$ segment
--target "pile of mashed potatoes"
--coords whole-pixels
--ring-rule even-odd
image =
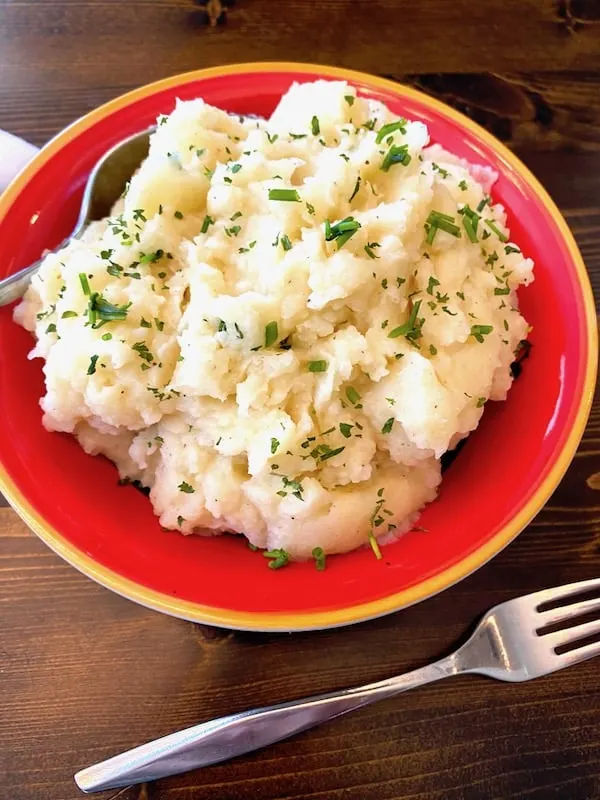
[[[510,364],[529,327],[518,311],[516,288],[531,281],[533,265],[509,239],[504,210],[488,194],[495,176],[485,167],[474,167],[430,143],[425,124],[397,118],[380,102],[363,99],[346,82],[317,82],[291,86],[268,121],[242,119],[198,100],[180,102],[170,116],[159,118],[149,154],[109,218],[90,225],[82,237],[46,259],[14,316],[38,338],[30,357],[45,358],[46,393],[41,401],[46,429],[73,433],[88,453],[107,455],[122,476],[151,488],[150,499],[163,527],[187,533],[240,532],[259,548],[283,551],[282,560],[310,558],[315,548],[337,554],[370,542],[379,557],[379,544],[411,528],[421,507],[435,497],[440,480],[440,456],[476,427],[488,400],[503,400],[511,384]]]

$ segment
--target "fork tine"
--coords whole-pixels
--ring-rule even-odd
[[[600,619],[596,619],[582,624],[547,634],[542,634],[542,638],[553,647],[555,647],[571,643],[576,643],[577,640],[600,634]]]
[[[574,618],[600,609],[600,598],[577,602],[571,605],[561,607],[542,612],[538,612],[540,627],[546,626],[554,623],[565,622]]]
[[[600,655],[600,642],[594,642],[571,651],[556,656],[557,662],[555,669],[562,669],[577,664],[581,662]]]
[[[526,600],[527,602],[535,601],[536,607],[546,602],[561,600],[573,595],[587,591],[596,589],[600,590],[600,579],[592,579],[590,580],[577,582],[565,585],[561,587],[539,591],[518,599]]]

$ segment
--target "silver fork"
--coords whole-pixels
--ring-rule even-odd
[[[589,644],[582,640],[600,634],[600,618],[576,624],[583,615],[600,611],[600,578],[538,592],[500,604],[487,612],[470,638],[453,653],[427,666],[384,681],[235,714],[197,725],[135,748],[79,772],[75,776],[76,784],[86,793],[121,787],[152,780],[220,762],[255,750],[371,703],[438,680],[459,674],[474,673],[509,682],[520,682],[543,676],[600,654],[600,640]],[[596,592],[596,598],[578,599],[583,594]],[[544,630],[559,625],[565,626],[559,630]]]

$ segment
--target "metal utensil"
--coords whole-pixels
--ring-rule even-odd
[[[600,610],[600,578],[538,592],[500,604],[487,612],[468,641],[450,655],[432,664],[397,677],[371,684],[235,714],[197,725],[135,748],[79,772],[75,776],[76,784],[86,793],[121,787],[152,780],[220,762],[253,751],[361,707],[428,683],[459,674],[474,673],[509,682],[525,681],[551,673],[600,654],[600,641],[586,642],[590,637],[600,635],[600,619],[581,621],[584,616]],[[582,600],[583,594],[597,596]]]
[[[108,151],[97,163],[87,181],[78,218],[73,232],[58,245],[54,252],[63,248],[71,239],[80,236],[89,222],[101,219],[109,214],[114,203],[121,195],[127,183],[148,153],[150,135],[155,128],[150,128],[124,139]],[[37,271],[42,263],[41,259],[12,275],[0,280],[0,306],[10,303],[24,294],[32,277]]]

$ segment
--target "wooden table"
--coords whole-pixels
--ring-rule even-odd
[[[320,633],[263,636],[215,630],[149,612],[100,588],[55,557],[7,508],[0,508],[0,796],[4,800],[69,800],[80,796],[71,780],[74,770],[149,739],[216,715],[381,678],[422,664],[448,649],[478,614],[497,602],[541,588],[600,575],[600,408],[597,401],[576,459],[549,504],[515,543],[475,575],[440,596],[398,614],[356,627]],[[460,0],[203,0],[0,0],[0,126],[40,144],[77,116],[134,86],[191,68],[245,60],[298,59],[350,66],[407,81],[448,101],[512,144],[557,200],[578,239],[596,290],[600,291],[600,5],[597,0],[493,0],[478,4]],[[520,798],[531,800],[600,798],[600,668],[596,660],[539,681],[511,687],[483,679],[467,678],[432,686],[357,713],[246,758],[152,784],[99,795],[124,800],[270,800],[292,798],[319,800],[476,800]]]

